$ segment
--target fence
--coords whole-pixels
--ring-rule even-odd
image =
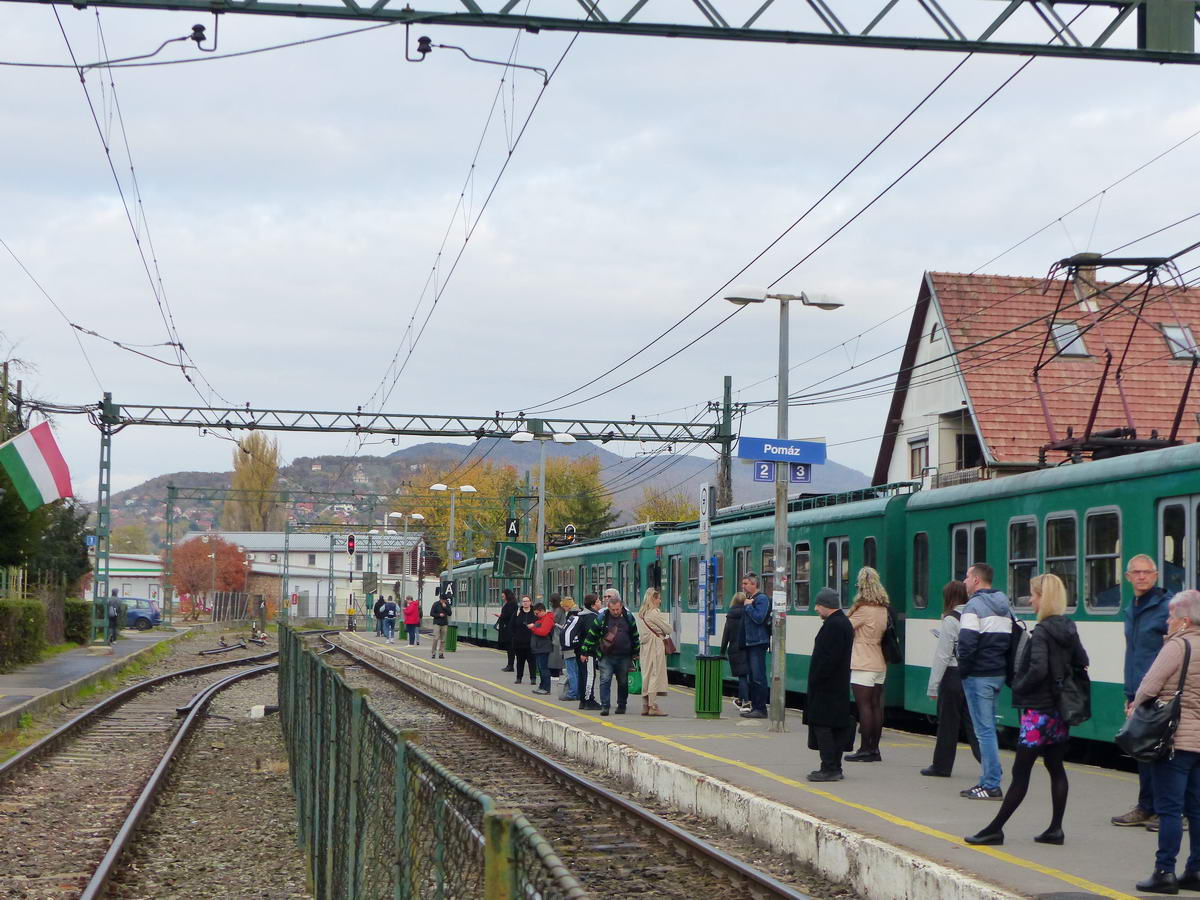
[[[299,841],[307,856],[313,891],[317,900],[435,900],[482,897],[488,900],[574,900],[588,896],[535,829],[519,812],[495,809],[493,800],[441,766],[374,710],[363,693],[347,686],[334,667],[305,647],[298,632],[281,625],[279,701],[297,809]]]

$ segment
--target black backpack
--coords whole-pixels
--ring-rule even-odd
[[[890,605],[887,609],[887,624],[881,640],[881,647],[885,662],[889,664],[898,664],[903,662],[903,652],[896,628],[896,618]]]
[[[1006,657],[1006,667],[1005,684],[1011,687],[1017,670],[1018,663],[1026,649],[1029,638],[1029,632],[1023,622],[1015,617],[1010,611],[1010,618],[1011,624],[1008,649]]]

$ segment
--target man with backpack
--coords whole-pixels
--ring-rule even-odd
[[[741,712],[741,717],[763,719],[768,718],[767,706],[769,698],[766,669],[766,657],[771,638],[771,604],[769,598],[760,588],[759,576],[751,571],[743,577],[741,587],[746,596],[742,635],[742,644],[746,650],[749,673],[751,709]]]
[[[376,621],[376,635],[383,636],[384,629],[383,620],[383,609],[387,599],[382,591],[378,596],[373,607],[373,611]]]
[[[582,710],[599,710],[603,708],[595,699],[595,693],[597,678],[597,662],[595,656],[585,656],[582,649],[583,643],[597,617],[596,608],[600,599],[594,594],[587,594],[583,600],[583,608],[575,618],[569,638],[569,647],[575,655],[578,674],[578,683],[577,692],[579,703],[578,708]]]
[[[1001,784],[1002,773],[996,728],[997,698],[1009,675],[1015,653],[1012,609],[1008,597],[991,586],[994,572],[991,566],[981,562],[970,567],[964,579],[969,598],[961,614],[957,658],[967,704],[980,749],[982,770],[979,784],[960,792],[964,798],[1002,800]]]
[[[583,661],[598,657],[598,664],[601,716],[609,716],[611,683],[615,674],[617,682],[617,700],[615,714],[625,714],[629,690],[628,677],[634,660],[638,659],[640,648],[639,634],[634,617],[624,606],[619,592],[612,588],[604,590],[606,609],[592,622],[581,648]]]

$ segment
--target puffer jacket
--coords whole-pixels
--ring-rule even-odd
[[[1185,657],[1183,644],[1185,640],[1191,645],[1191,656],[1181,699],[1181,715],[1174,741],[1175,749],[1200,752],[1200,627],[1191,626],[1167,638],[1153,664],[1140,683],[1133,702],[1136,706],[1148,699],[1155,698],[1162,700],[1170,699],[1178,687],[1180,671]]]
[[[960,675],[964,677],[1006,676],[1011,627],[1011,608],[1008,598],[1003,592],[990,587],[978,590],[970,597],[960,617],[960,629],[957,653]]]
[[[1073,667],[1083,668],[1089,665],[1088,656],[1079,639],[1075,623],[1061,614],[1048,617],[1037,624],[1017,665],[1012,688],[1013,704],[1015,708],[1054,711],[1058,706],[1055,690],[1055,679]]]

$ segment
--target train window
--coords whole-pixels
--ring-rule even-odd
[[[610,588],[614,586],[613,573],[614,569],[613,564],[609,563],[605,565],[605,584],[606,588]]]
[[[670,609],[676,609],[680,603],[682,592],[682,559],[680,555],[673,555],[669,557],[669,589]]]
[[[753,571],[750,559],[751,547],[736,547],[734,551],[735,553],[735,591],[741,591],[741,582],[747,573]]]
[[[724,554],[719,552],[714,554],[716,575],[714,579],[710,582],[710,586],[714,592],[713,609],[720,609],[726,602],[724,591]]]
[[[1114,611],[1120,607],[1121,585],[1119,570],[1121,551],[1121,533],[1119,513],[1115,510],[1088,511],[1085,521],[1085,593],[1089,608]]]
[[[762,579],[761,586],[764,593],[771,595],[774,589],[774,547],[765,547],[761,553],[761,561],[762,565],[760,570]],[[790,570],[791,564],[791,552],[790,547],[784,571]]]
[[[1073,607],[1078,604],[1077,547],[1077,522],[1074,514],[1047,516],[1045,526],[1044,562],[1046,571],[1057,576],[1063,581],[1066,591],[1068,607]]]
[[[699,559],[695,556],[689,556],[688,561],[688,590],[685,602],[688,609],[696,609],[698,604],[699,590]]]
[[[864,539],[863,546],[863,565],[874,569],[878,569],[877,560],[877,545],[876,538],[872,536]]]
[[[827,538],[825,542],[826,562],[826,572],[825,585],[838,591],[840,601],[844,607],[849,599],[849,539],[845,537]]]
[[[810,603],[811,583],[811,557],[810,546],[808,542],[802,542],[795,545],[793,558],[795,563],[795,569],[793,579],[794,589],[793,604],[796,609],[807,609]]]
[[[982,522],[956,524],[952,528],[952,568],[951,579],[964,580],[968,568],[978,562],[986,562],[986,525]]]
[[[928,606],[929,586],[929,541],[928,534],[924,532],[914,534],[912,558],[912,600],[914,608],[924,609]]]
[[[1177,592],[1184,589],[1189,582],[1187,575],[1189,546],[1187,507],[1182,499],[1173,499],[1161,503],[1159,508],[1160,554],[1163,587],[1170,592]]]
[[[627,561],[620,561],[617,565],[618,584],[617,589],[620,592],[623,599],[628,603],[632,593],[632,585],[630,581],[630,563]]]
[[[1031,591],[1030,582],[1038,567],[1038,540],[1036,519],[1014,519],[1009,522],[1008,577],[1008,592],[1014,606],[1028,608],[1031,604]]]

